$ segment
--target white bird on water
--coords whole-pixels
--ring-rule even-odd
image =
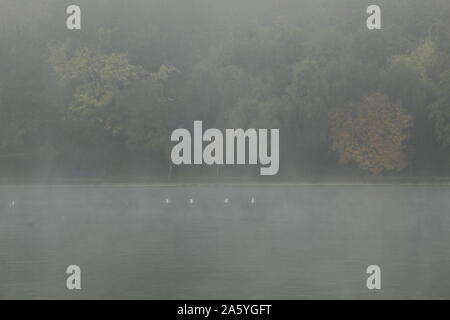
[[[227,198],[225,198],[224,203],[227,204],[229,203],[229,199]]]
[[[14,208],[15,206],[15,201],[14,200],[10,202],[9,205],[10,208]]]
[[[171,202],[171,200],[167,198],[165,200],[166,204],[170,204]]]
[[[195,200],[191,199],[189,200],[190,204],[193,204],[195,202],[193,201]]]
[[[255,200],[253,196],[251,199],[251,204],[253,205],[255,202]]]

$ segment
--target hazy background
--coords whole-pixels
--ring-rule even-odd
[[[205,128],[280,128],[281,160],[279,179],[310,177],[365,177],[373,175],[412,177],[444,177],[449,175],[450,107],[448,96],[450,91],[450,3],[446,0],[411,0],[377,1],[382,9],[382,30],[370,31],[366,26],[368,2],[357,0],[227,0],[154,0],[146,1],[100,0],[76,1],[82,11],[82,31],[66,30],[66,7],[74,1],[48,0],[30,1],[0,0],[0,175],[2,182],[60,177],[125,179],[138,177],[167,179],[170,163],[170,132],[181,127],[192,130],[193,120],[202,120]],[[182,167],[173,169],[171,178],[190,177],[257,177],[258,166],[220,168]]]
[[[0,299],[93,298],[212,299],[407,298],[450,299],[449,189],[447,179],[450,175],[450,0],[378,0],[382,10],[382,30],[370,31],[366,26],[368,2],[359,0],[107,0],[64,1],[60,0],[0,0]],[[202,120],[204,128],[280,128],[280,173],[275,177],[259,177],[259,166],[187,166],[170,168],[171,131],[178,128],[192,129],[194,120]],[[66,7],[72,3],[82,6],[82,31],[66,30]],[[82,291],[66,290],[66,267],[75,264],[82,268]],[[373,264],[381,266],[382,290],[368,291],[366,267]],[[439,184],[413,184],[409,183],[437,179]],[[121,183],[88,184],[89,180]],[[63,180],[82,184],[54,184]],[[221,183],[198,184],[202,179]],[[307,184],[308,179],[327,183]],[[390,184],[405,179],[408,184]],[[258,183],[275,180],[285,183]]]

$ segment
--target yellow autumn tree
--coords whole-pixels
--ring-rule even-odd
[[[408,130],[412,124],[412,119],[407,110],[397,104],[391,103],[386,95],[378,94],[374,94],[364,98],[360,103],[355,104],[344,110],[339,110],[331,113],[330,116],[332,147],[334,151],[338,152],[342,163],[356,162],[360,168],[367,170],[376,175],[380,174],[385,171],[394,170],[400,170],[406,167],[407,163],[405,155],[405,142],[408,137]]]

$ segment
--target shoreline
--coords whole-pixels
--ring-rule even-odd
[[[12,180],[0,180],[0,188],[5,187],[40,187],[44,186],[55,187],[61,186],[74,187],[123,187],[127,186],[143,188],[161,187],[216,186],[233,187],[231,186],[248,187],[286,187],[290,186],[294,187],[299,186],[429,186],[450,187],[450,178],[403,178],[367,179],[363,180],[351,179],[304,179],[294,180],[264,181],[237,179],[217,180],[219,179],[188,179],[168,181],[145,179],[91,179],[87,178],[77,179],[60,179]]]

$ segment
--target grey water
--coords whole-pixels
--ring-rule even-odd
[[[0,299],[450,299],[450,188],[443,186],[367,185],[217,185],[146,186],[142,185],[48,185],[0,186]],[[69,291],[66,287],[66,267],[77,264],[81,269],[81,290]],[[370,265],[379,265],[381,269],[381,290],[368,290],[366,286],[366,268]]]

